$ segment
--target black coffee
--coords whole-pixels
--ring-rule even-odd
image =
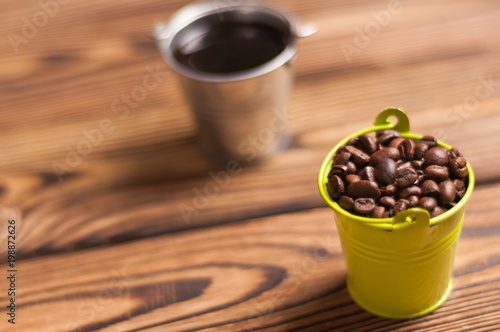
[[[211,27],[202,33],[183,44],[174,53],[174,57],[181,63],[186,66],[199,71],[211,73],[227,73],[241,71],[253,68],[271,60],[283,51],[287,43],[287,38],[283,32],[277,28],[272,26],[258,23],[254,24],[250,24],[234,22],[225,22],[223,21]]]

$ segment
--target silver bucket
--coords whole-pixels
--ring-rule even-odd
[[[203,1],[191,4],[181,9],[166,23],[158,23],[155,28],[155,36],[159,48],[168,65],[178,73],[186,96],[197,122],[201,148],[207,156],[219,162],[235,160],[241,163],[252,163],[269,158],[288,146],[291,136],[286,115],[289,95],[293,79],[292,64],[296,54],[297,38],[309,35],[316,31],[314,26],[310,25],[299,28],[297,21],[276,8],[259,3],[244,1]],[[232,22],[248,24],[258,24],[268,26],[280,32],[286,42],[282,51],[270,60],[248,69],[229,72],[210,72],[197,70],[181,62],[176,56],[176,52],[186,44],[204,34],[212,27],[221,22]]]

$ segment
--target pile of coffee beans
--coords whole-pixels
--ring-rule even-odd
[[[461,152],[457,148],[447,149],[438,145],[435,138],[431,136],[426,136],[418,140],[403,138],[399,132],[392,130],[384,130],[376,133],[375,137],[363,135],[353,138],[345,145],[339,148],[333,159],[332,169],[328,176],[328,191],[330,195],[343,209],[358,215],[375,218],[390,218],[399,212],[415,207],[419,207],[429,210],[431,217],[438,216],[454,206],[464,195],[466,191],[468,170],[467,163]]]

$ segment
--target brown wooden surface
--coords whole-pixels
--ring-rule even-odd
[[[301,40],[296,67],[296,81],[290,103],[290,122],[295,134],[292,146],[274,159],[257,166],[245,167],[189,221],[182,217],[179,206],[193,206],[194,190],[201,190],[211,181],[210,172],[221,171],[199,155],[194,137],[194,125],[174,74],[163,62],[150,36],[153,23],[169,16],[188,1],[73,1],[59,5],[59,11],[15,52],[8,38],[14,33],[22,37],[23,17],[31,21],[42,9],[36,0],[0,1],[0,240],[1,277],[0,288],[0,330],[30,331],[173,331],[206,330],[218,331],[431,330],[500,330],[500,168],[496,165],[500,157],[500,42],[496,36],[500,28],[500,4],[496,1],[399,1],[402,10],[348,63],[340,48],[341,42],[352,44],[356,27],[363,29],[373,18],[371,12],[387,9],[389,1],[270,0],[305,22],[315,22],[320,30],[316,35]],[[413,133],[434,134],[463,151],[476,172],[477,188],[466,208],[467,214],[455,261],[455,290],[444,306],[429,316],[409,321],[390,321],[367,314],[352,302],[345,288],[346,272],[331,211],[325,207],[316,187],[316,176],[323,158],[336,141],[353,132],[370,126],[379,111],[388,106],[399,106],[409,114]],[[6,242],[7,219],[17,220],[17,326],[7,324]],[[53,163],[65,164],[68,147],[74,149],[85,139],[83,132],[98,128],[102,119],[109,119],[115,128],[59,181]],[[160,84],[124,116],[113,111],[112,102],[141,84],[150,67],[159,71]],[[488,96],[460,115],[455,107],[470,101],[481,81],[490,79],[495,83]]]

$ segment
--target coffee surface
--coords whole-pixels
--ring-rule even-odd
[[[251,24],[222,21],[216,25],[210,27],[178,48],[174,52],[174,56],[179,62],[188,67],[198,71],[210,73],[228,73],[242,71],[256,67],[269,61],[282,52],[286,46],[286,39],[282,31],[274,27],[263,24]]]

